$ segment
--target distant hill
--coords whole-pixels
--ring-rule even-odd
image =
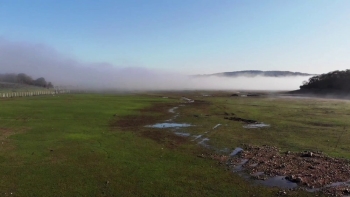
[[[284,71],[270,71],[252,70],[242,70],[244,71],[239,71],[227,72],[219,73],[204,75],[197,75],[194,77],[208,77],[212,76],[223,77],[255,77],[259,76],[268,77],[283,77],[302,76],[313,76],[316,74],[311,74],[298,72]]]

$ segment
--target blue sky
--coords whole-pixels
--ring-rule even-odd
[[[112,0],[103,0],[99,1],[91,0],[21,0],[0,0],[0,37],[13,41],[43,44],[54,48],[58,51],[84,62],[107,62],[117,66],[132,66],[173,71],[190,74],[199,74],[251,69],[268,70],[286,70],[319,73],[348,68],[350,63],[350,0],[292,0],[288,1],[276,0],[223,0],[219,1],[209,0],[126,0],[122,1]]]

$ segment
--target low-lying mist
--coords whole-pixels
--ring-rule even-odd
[[[219,90],[291,90],[298,89],[304,80],[306,80],[310,77],[284,77],[280,78],[268,77],[240,77],[236,78],[218,77],[193,77],[169,72],[138,67],[129,67],[117,66],[107,63],[88,63],[80,61],[75,58],[60,53],[54,49],[45,45],[20,42],[12,42],[0,37],[0,73],[25,73],[35,78],[39,77],[43,77],[57,85],[88,89],[143,90],[190,90],[194,89]],[[197,72],[202,74],[202,71]]]

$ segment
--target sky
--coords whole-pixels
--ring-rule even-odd
[[[227,71],[246,70],[284,70],[306,72],[317,74],[334,70],[342,70],[347,68],[350,62],[350,0],[295,0],[291,1],[269,0],[222,0],[218,1],[210,0],[125,0],[121,1],[115,0],[68,0],[0,0],[0,38],[15,42],[22,42],[48,46],[67,56],[71,57],[83,62],[102,62],[117,66],[128,66],[171,71],[187,74],[207,74]]]

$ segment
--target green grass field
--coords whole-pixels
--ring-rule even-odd
[[[218,147],[228,147],[232,148],[243,143],[257,145],[266,145],[277,146],[283,151],[321,151],[333,157],[341,157],[350,158],[350,102],[346,100],[311,99],[305,98],[298,99],[266,97],[259,98],[219,96],[221,97],[204,97],[199,99],[203,99],[211,103],[200,107],[184,108],[182,113],[188,115],[179,117],[184,121],[189,120],[193,123],[200,125],[205,128],[209,128],[219,123],[223,125],[215,130],[215,132],[211,132],[207,135],[211,140],[212,144]],[[247,129],[242,127],[246,123],[228,120],[224,120],[225,112],[235,114],[234,116],[258,121],[271,125],[270,127],[255,129]],[[197,118],[193,117],[194,114],[202,114]],[[198,129],[193,129],[192,132],[197,133]],[[203,115],[211,115],[207,117]]]
[[[162,141],[154,137],[147,137],[143,132],[153,132],[153,129],[137,125],[126,127],[119,127],[116,121],[125,117],[133,117],[139,121],[151,116],[161,122],[170,116],[168,107],[179,105],[179,95],[167,100],[159,96],[134,95],[73,94],[67,95],[0,99],[0,138],[1,142],[0,157],[0,196],[275,196],[279,189],[255,186],[217,164],[217,161],[196,157],[200,153],[207,151],[188,139],[175,146],[167,146],[174,143],[171,136],[162,137]],[[276,145],[287,150],[320,149],[332,155],[349,157],[348,148],[349,133],[343,131],[348,125],[347,116],[348,102],[319,102],[299,100],[249,99],[218,97],[202,98],[211,104],[189,105],[179,108],[180,115],[177,120],[198,125],[184,130],[193,133],[200,133],[211,128],[218,123],[226,125],[218,128],[208,136],[212,145],[222,148],[226,147],[233,148],[243,143]],[[235,113],[240,116],[265,122],[271,124],[271,128],[248,130],[242,128],[242,123],[223,120],[223,111]],[[298,192],[289,192],[293,196],[315,196],[311,193]],[[144,110],[157,105],[167,106],[161,111]],[[200,117],[193,117],[197,113]],[[338,141],[340,133],[342,137]]]

